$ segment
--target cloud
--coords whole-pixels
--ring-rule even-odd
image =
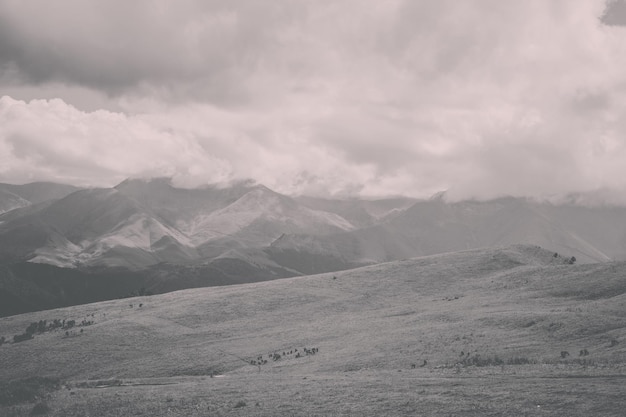
[[[34,100],[28,103],[5,96],[0,99],[0,176],[8,181],[24,181],[53,180],[88,186],[111,186],[129,176],[136,177],[171,176],[181,183],[189,182],[199,176],[218,181],[228,177],[230,168],[228,163],[203,152],[196,142],[153,127],[134,117],[102,110],[89,113],[80,111],[60,100]]]
[[[602,22],[607,25],[622,26],[626,26],[626,2],[623,0],[607,0],[607,2],[605,10],[601,17]]]
[[[0,0],[0,85],[16,99],[2,98],[0,153],[4,161],[0,173],[2,181],[44,178],[105,185],[127,176],[169,174],[186,184],[250,177],[282,192],[359,195],[407,194],[423,197],[447,188],[449,198],[489,198],[503,194],[538,195],[584,191],[604,187],[625,188],[626,88],[626,29],[607,20],[619,18],[602,0],[464,1],[277,1],[270,4],[253,1],[109,2],[65,1],[50,3]]]
[[[252,1],[240,1],[234,6],[225,1],[207,1],[185,0],[175,3],[145,1],[141,0],[130,3],[117,0],[102,2],[63,0],[55,4],[37,0],[25,2],[7,0],[0,3],[0,60],[3,64],[5,82],[40,84],[53,81],[80,85],[118,95],[131,89],[143,93],[156,93],[172,97],[197,94],[218,101],[237,100],[244,90],[235,88],[240,80],[249,75],[266,49],[271,46],[271,28],[275,20],[281,18],[279,13],[289,13],[289,7],[283,2],[271,6]]]

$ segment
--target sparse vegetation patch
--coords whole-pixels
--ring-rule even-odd
[[[309,348],[305,347],[299,348],[291,348],[283,350],[270,352],[266,355],[259,355],[253,359],[247,359],[231,354],[229,355],[235,356],[241,360],[253,366],[257,366],[260,372],[262,365],[267,365],[269,361],[277,362],[286,359],[297,359],[313,355],[319,352],[319,348],[315,347]]]
[[[18,343],[33,339],[36,334],[41,334],[59,329],[65,330],[65,338],[76,334],[71,330],[75,327],[84,327],[92,325],[96,322],[92,320],[83,319],[80,323],[77,324],[76,320],[56,319],[50,320],[52,321],[42,320],[35,322],[31,322],[25,329],[24,333],[15,335],[13,337],[13,343]],[[0,340],[0,346],[6,342],[6,340],[3,336]],[[83,333],[84,329],[80,329],[80,333]],[[95,313],[90,316],[95,317]]]
[[[467,353],[461,352],[461,359],[454,364],[455,367],[471,367],[469,366],[480,367],[498,366],[507,365],[526,365],[539,363],[538,361],[527,357],[517,356],[510,357],[505,359],[497,355],[482,356],[477,353],[473,354],[469,352]]]
[[[19,343],[28,340],[33,339],[33,335],[29,333],[24,333],[22,334],[13,336],[13,343]]]
[[[43,415],[47,414],[50,410],[50,409],[46,403],[42,402],[36,404],[31,411],[30,415],[32,416]]]
[[[42,377],[33,377],[29,378],[10,382],[4,384],[0,384],[0,405],[7,406],[30,402],[44,398],[46,393],[54,391],[59,389],[61,385],[60,381],[56,378]]]

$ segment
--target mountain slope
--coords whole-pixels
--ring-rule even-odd
[[[234,184],[230,187],[208,187],[190,190],[174,188],[167,179],[150,180],[128,180],[111,189],[92,189],[76,191],[59,200],[15,210],[0,217],[0,253],[5,262],[27,260],[69,267],[80,265],[102,265],[141,268],[161,262],[187,263],[208,261],[233,248],[258,248],[268,244],[284,233],[301,233],[320,234],[352,229],[352,225],[338,215],[302,207],[291,198],[278,194],[262,186],[245,183]],[[11,205],[20,205],[20,200],[14,200]]]
[[[0,214],[16,209],[28,206],[30,203],[29,201],[23,198],[18,195],[0,187]]]
[[[19,208],[20,208],[62,198],[80,189],[76,187],[62,184],[39,182],[20,185],[6,184],[0,183],[0,214]]]
[[[268,244],[284,233],[301,233],[318,235],[347,230],[354,228],[348,221],[336,214],[313,210],[299,205],[292,199],[274,192],[264,187],[256,187],[228,206],[205,215],[195,217],[193,221],[180,228],[189,234],[195,243],[200,244],[224,236],[237,236],[255,246],[263,246]]]
[[[161,263],[142,268],[132,268],[110,264],[76,268],[65,268],[44,263],[23,262],[0,266],[0,317],[34,311],[127,297],[132,294],[150,293],[155,294],[190,288],[220,286],[272,280],[299,275],[298,273],[266,260],[252,253],[244,256],[218,258],[200,265],[183,265],[171,263]],[[125,253],[118,256],[128,258],[129,254]]]
[[[162,295],[105,302],[0,319],[0,335],[20,334],[31,322],[56,319],[89,320],[94,324],[36,333],[34,339],[0,346],[0,362],[11,364],[0,375],[0,383],[19,384],[20,380],[37,375],[59,378],[65,389],[49,392],[46,402],[52,415],[179,415],[320,415],[460,415],[553,415],[557,416],[620,415],[626,405],[622,387],[626,372],[625,264],[563,265],[551,252],[527,245],[438,255],[377,265],[344,272],[228,287],[182,291]],[[0,409],[26,416],[34,407],[31,401]]]
[[[483,202],[468,201],[448,204],[442,198],[426,201],[421,201],[381,224],[361,229],[318,237],[296,235],[286,236],[273,243],[270,249],[273,257],[300,257],[325,255],[347,264],[368,264],[474,248],[499,246],[520,243],[535,244],[576,258],[581,262],[601,262],[613,259],[621,260],[626,259],[626,207],[585,207],[569,205],[557,205],[516,198],[505,198]]]
[[[0,184],[0,188],[7,190],[16,194],[33,204],[38,204],[47,201],[60,199],[80,189],[79,187],[63,184],[47,182],[35,182],[21,185],[5,184]]]
[[[295,199],[302,205],[311,209],[334,213],[342,217],[358,228],[363,228],[375,225],[385,218],[391,218],[405,210],[415,203],[417,200],[409,198],[390,198],[374,200],[349,199],[343,200],[318,198],[306,196],[300,196]]]

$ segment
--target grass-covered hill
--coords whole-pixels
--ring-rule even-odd
[[[186,290],[154,296],[110,301],[1,318],[0,335],[9,340],[0,347],[0,415],[18,416],[42,413],[52,416],[123,416],[136,415],[215,416],[344,415],[373,416],[390,415],[467,416],[512,415],[557,415],[561,416],[622,415],[626,402],[626,263],[571,265],[562,257],[533,246],[516,246],[497,249],[483,249],[411,259],[342,272],[241,285]],[[26,340],[13,343],[13,335]]]

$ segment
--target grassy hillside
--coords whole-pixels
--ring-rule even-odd
[[[207,264],[187,266],[163,263],[137,272],[123,267],[110,267],[79,269],[62,268],[51,265],[26,262],[6,266],[0,265],[0,317],[29,312],[127,297],[134,294],[157,294],[184,288],[206,287],[237,284],[270,280],[298,275],[303,275],[249,255],[246,260],[234,258],[218,258]]]
[[[623,387],[626,377],[626,263],[570,265],[537,247],[517,246],[507,248],[476,250],[413,259],[335,273],[234,286],[186,290],[155,296],[111,301],[0,318],[0,335],[12,340],[32,322],[75,319],[75,327],[36,332],[33,339],[0,345],[0,363],[5,364],[0,375],[0,415],[21,416],[47,407],[50,416],[78,416],[177,415],[181,416],[382,415],[482,416],[487,415],[621,415],[626,403]]]

